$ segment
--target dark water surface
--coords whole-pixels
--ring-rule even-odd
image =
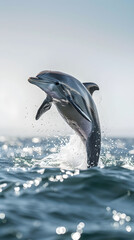
[[[11,139],[0,136],[0,240],[18,239],[31,240],[42,240],[46,239],[51,240],[61,239],[86,240],[107,240],[134,239],[134,139],[104,139],[102,146],[101,159],[99,167],[86,170],[78,170],[79,164],[85,158],[84,153],[75,154],[80,151],[80,147],[73,138],[71,141],[71,147],[69,138],[39,139],[41,138]],[[61,145],[65,145],[62,150]],[[80,168],[84,168],[84,164]],[[61,164],[64,157],[64,162]],[[69,170],[74,167],[74,170]]]

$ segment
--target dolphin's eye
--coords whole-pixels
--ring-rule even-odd
[[[54,83],[57,85],[59,85],[59,82]]]

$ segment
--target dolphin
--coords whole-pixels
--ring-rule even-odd
[[[37,121],[41,116],[44,113],[50,109],[53,103],[55,104],[59,112],[64,119],[69,125],[80,137],[84,144],[86,148],[87,156],[87,167],[97,166],[99,158],[100,153],[101,141],[101,133],[99,119],[96,107],[92,97],[92,95],[95,90],[100,90],[97,84],[90,82],[82,83],[78,80],[72,76],[65,73],[60,72],[56,71],[42,71],[35,77],[29,77],[28,81],[42,89],[47,95],[46,98],[38,110],[36,116]]]

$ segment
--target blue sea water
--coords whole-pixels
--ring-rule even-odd
[[[86,156],[84,148],[76,136],[68,137],[58,137],[45,139],[36,137],[32,138],[8,138],[0,136],[0,240],[13,240],[17,239],[28,240],[61,240],[65,239],[82,240],[123,240],[134,239],[134,139],[103,138],[102,147],[99,166],[91,169],[86,169]]]

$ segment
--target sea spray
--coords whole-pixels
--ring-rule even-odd
[[[67,169],[72,170],[79,169],[83,169],[83,170],[87,168],[87,155],[85,147],[83,143],[79,137],[75,134],[73,135],[71,135],[68,142],[60,145],[58,153],[54,153],[52,149],[52,151],[53,153],[43,159],[46,168],[47,167],[58,167],[62,169]]]

